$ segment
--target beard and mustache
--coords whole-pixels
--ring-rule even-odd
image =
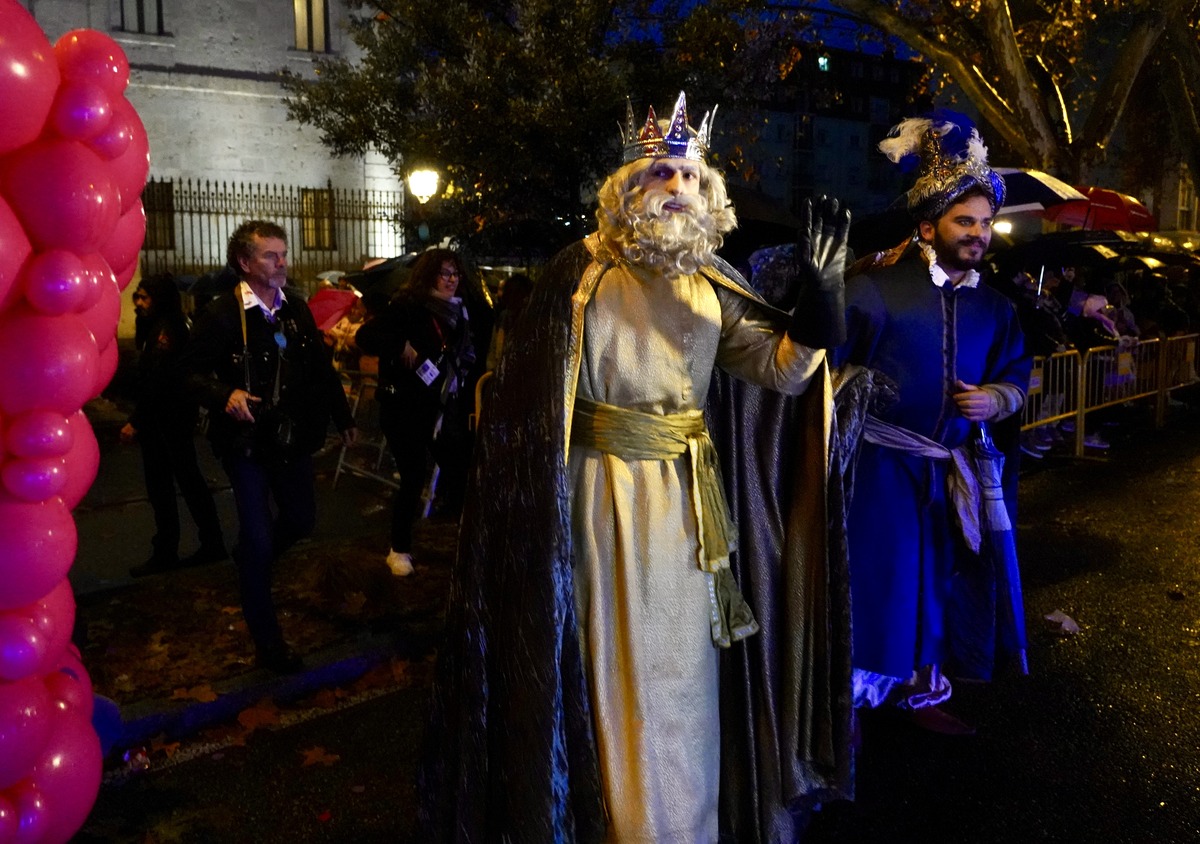
[[[639,199],[625,209],[623,222],[624,236],[620,245],[623,257],[631,263],[661,270],[673,274],[691,274],[712,262],[714,253],[722,244],[722,233],[703,195],[674,195],[662,190],[641,191]],[[667,210],[667,204],[680,207]]]

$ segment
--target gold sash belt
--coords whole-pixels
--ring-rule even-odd
[[[724,646],[753,634],[759,627],[730,573],[729,554],[737,548],[737,532],[731,518],[723,487],[716,450],[708,434],[701,411],[695,410],[672,414],[653,414],[596,402],[576,396],[571,432],[571,444],[597,449],[625,460],[672,460],[687,453],[690,467],[690,498],[698,526],[699,540],[698,565],[708,576],[714,643]]]

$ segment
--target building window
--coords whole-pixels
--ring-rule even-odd
[[[332,189],[313,189],[301,188],[302,242],[305,249],[331,251],[336,250],[336,231],[334,221],[334,198]]]
[[[295,32],[295,45],[297,50],[313,52],[329,52],[329,34],[327,5],[325,0],[294,0]]]
[[[146,230],[142,250],[163,250],[170,251],[175,249],[175,214],[173,184],[170,180],[162,181],[149,180],[146,184],[142,193],[143,206],[146,216]]]
[[[147,34],[166,35],[163,16],[163,0],[121,0],[119,7],[119,16],[118,29],[125,32]]]
[[[819,71],[824,72],[829,72],[831,68],[831,58],[828,54],[820,55],[817,60],[817,66]]]
[[[811,150],[813,147],[812,119],[810,114],[797,114],[795,122],[795,134],[794,147],[798,150]]]

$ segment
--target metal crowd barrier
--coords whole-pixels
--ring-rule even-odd
[[[375,400],[375,391],[378,385],[377,373],[342,370],[340,374],[347,394],[358,431],[357,441],[354,445],[341,447],[332,485],[336,488],[339,477],[344,472],[377,481],[395,489],[399,485],[392,472],[392,464],[386,441],[381,429],[378,404]]]
[[[1094,347],[1082,353],[1074,350],[1034,358],[1029,390],[1022,418],[1022,432],[1074,420],[1074,456],[1084,456],[1084,432],[1087,413],[1108,407],[1146,399],[1155,400],[1155,426],[1162,427],[1165,423],[1171,391],[1200,381],[1195,369],[1198,333],[1162,339],[1155,338],[1129,344]]]

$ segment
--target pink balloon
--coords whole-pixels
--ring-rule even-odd
[[[55,315],[82,310],[81,304],[88,298],[90,280],[87,269],[76,254],[62,249],[54,249],[36,254],[26,265],[22,273],[22,288],[26,299],[36,310],[49,315]]]
[[[9,204],[0,196],[0,310],[7,306],[15,295],[16,286],[14,283],[23,265],[32,252],[32,247],[25,233],[24,228]]]
[[[116,280],[120,291],[124,292],[138,271],[139,260],[136,256],[126,268],[116,274]]]
[[[93,713],[95,704],[92,683],[89,675],[80,662],[72,658],[65,661],[57,670],[50,673],[43,678],[45,686],[49,693],[52,704],[58,709],[71,712],[90,721]]]
[[[86,415],[80,410],[70,417],[69,422],[73,444],[66,456],[66,461],[69,468],[68,482],[62,494],[63,501],[69,509],[74,509],[83,499],[94,480],[98,470],[100,458],[99,446]]]
[[[109,238],[120,216],[120,194],[108,165],[95,153],[79,142],[61,139],[46,139],[22,148],[5,159],[0,175],[0,189],[22,223],[31,243],[38,249],[62,248],[79,253],[95,251]]]
[[[45,802],[49,823],[41,841],[50,844],[66,843],[82,825],[94,804],[101,783],[103,759],[99,739],[88,720],[71,711],[55,710],[50,720],[51,732],[40,758],[31,771],[28,779],[39,789]]]
[[[50,124],[56,134],[67,139],[84,141],[97,135],[107,127],[112,117],[111,99],[108,93],[97,83],[85,80],[68,82],[60,87],[53,103],[50,116]]]
[[[19,457],[55,457],[64,455],[70,450],[72,443],[71,429],[65,416],[55,411],[35,410],[11,418],[4,433],[4,443],[12,454]]]
[[[101,294],[98,301],[90,308],[80,315],[95,339],[98,351],[102,352],[114,341],[121,310],[121,292],[114,278],[110,277],[100,283]]]
[[[106,348],[99,354],[96,378],[91,394],[91,398],[96,398],[100,396],[111,382],[116,372],[119,362],[119,351],[117,342],[110,342]]]
[[[105,128],[93,137],[86,141],[87,145],[104,160],[110,162],[119,157],[129,148],[134,136],[134,127],[125,113],[113,108],[111,117]]]
[[[68,475],[64,459],[60,457],[17,458],[7,461],[0,472],[0,479],[6,491],[15,498],[32,502],[43,501],[50,497],[60,495],[66,485]]]
[[[118,190],[121,214],[128,213],[140,197],[148,176],[150,163],[148,138],[143,124],[134,107],[126,99],[122,98],[114,102],[114,121],[121,120],[128,125],[131,135],[128,147],[109,162],[110,170],[114,182]]]
[[[15,836],[11,840],[11,844],[41,844],[50,830],[50,818],[48,806],[40,789],[28,779],[24,779],[8,791],[5,796],[15,805],[18,817],[18,828]]]
[[[79,256],[88,274],[87,294],[78,311],[81,312],[94,306],[99,300],[106,282],[111,281],[115,283],[116,279],[111,268],[99,252],[95,252]]]
[[[0,5],[0,90],[3,94],[0,98],[0,155],[32,142],[40,135],[60,81],[60,75],[53,50],[35,19],[18,3],[7,0]]]
[[[5,795],[0,794],[0,842],[9,842],[14,840],[19,828],[20,817],[16,807]]]
[[[138,199],[130,210],[119,219],[112,234],[106,243],[99,250],[111,268],[125,268],[136,260],[144,240],[146,228],[146,218],[142,202]]]
[[[47,594],[67,573],[77,551],[77,535],[74,521],[66,504],[59,498],[33,503],[16,500],[6,495],[0,495],[0,582],[5,585],[0,591],[0,610],[9,610],[24,606]]]
[[[49,593],[28,605],[0,614],[0,680],[15,681],[31,676],[41,676],[79,659],[68,650],[75,620],[75,599],[68,580],[64,578]]]
[[[0,410],[13,416],[32,410],[54,410],[65,415],[73,413],[92,397],[92,390],[96,381],[98,349],[87,324],[78,316],[70,314],[50,317],[19,305],[0,316],[0,372]]]
[[[0,683],[0,788],[7,789],[27,776],[46,748],[55,708],[50,693],[40,677],[31,677],[15,683]]]
[[[24,614],[24,610],[17,610],[10,613],[0,614],[0,678],[10,682],[31,676],[46,659],[49,647],[49,643],[46,637],[38,628],[32,616]],[[0,682],[0,689],[5,685]]]
[[[53,48],[63,78],[72,82],[84,80],[96,82],[110,94],[119,95],[123,93],[129,81],[129,63],[124,51],[110,36],[93,29],[80,29],[68,32],[59,38]]]

